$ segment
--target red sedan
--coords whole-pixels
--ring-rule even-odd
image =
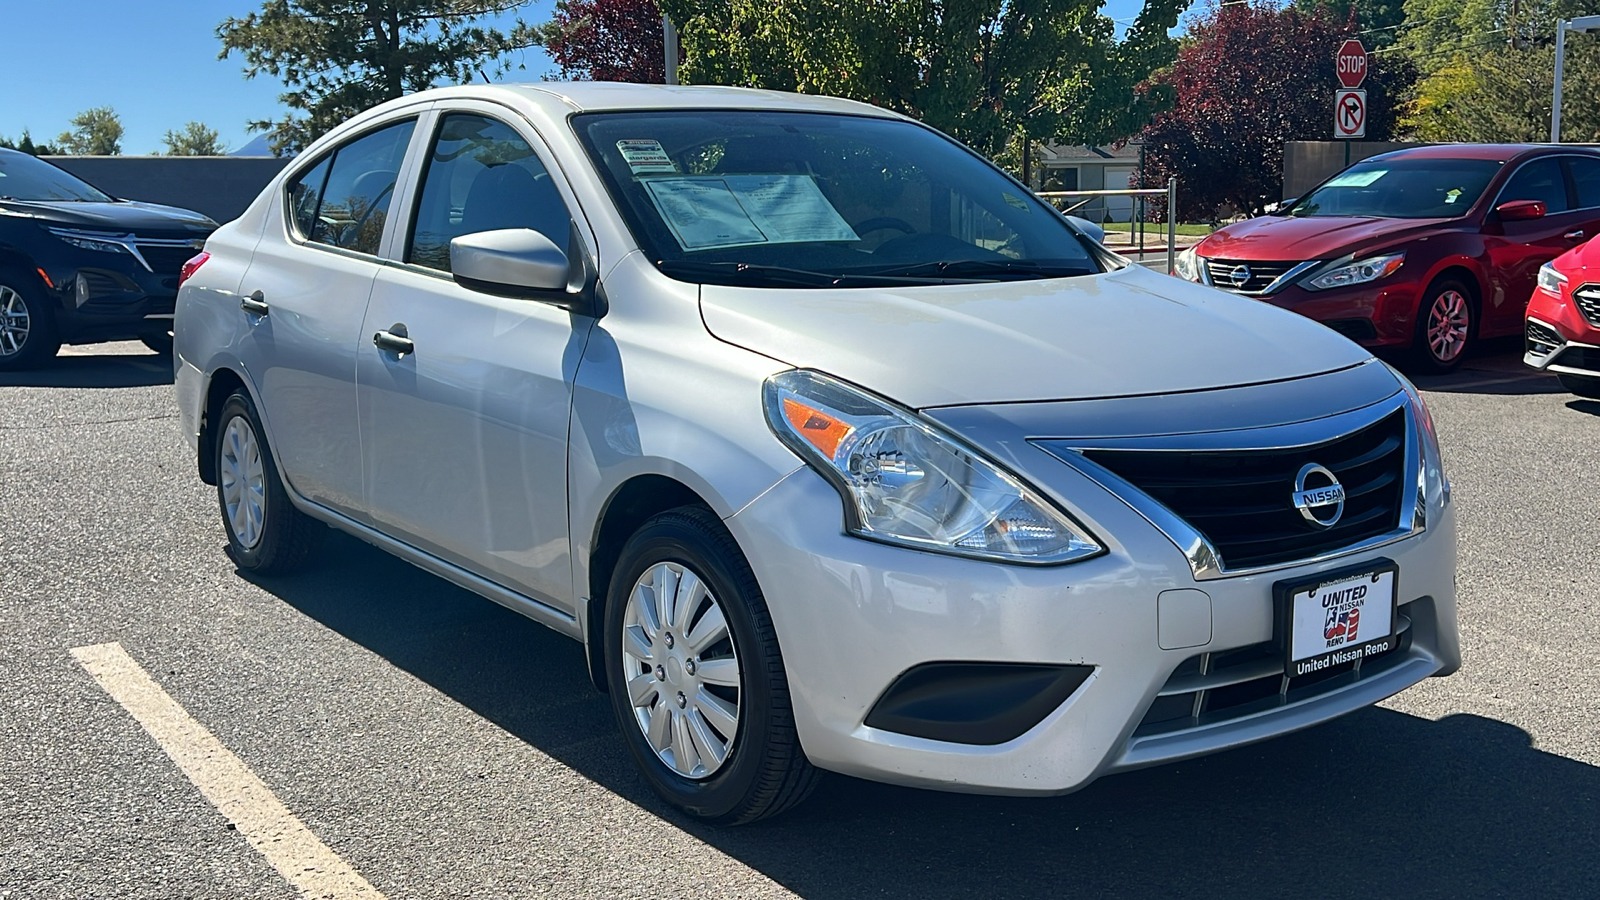
[[[1224,227],[1179,257],[1175,274],[1282,306],[1322,322],[1363,345],[1376,349],[1412,350],[1421,368],[1443,372],[1458,366],[1475,339],[1518,333],[1541,266],[1600,231],[1600,150],[1561,145],[1442,145],[1401,150],[1369,158],[1339,173],[1278,212]]]
[[[1556,373],[1567,390],[1584,397],[1600,399],[1600,241],[1592,241],[1541,267],[1538,277],[1538,286],[1528,306],[1526,321],[1526,363],[1538,369]]]

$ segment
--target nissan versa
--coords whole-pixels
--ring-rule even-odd
[[[752,821],[798,803],[824,769],[906,785],[997,794],[1062,794],[1102,775],[1246,744],[1325,721],[1457,668],[1454,515],[1430,418],[1416,390],[1358,346],[1302,316],[1125,263],[970,150],[904,117],[844,100],[711,87],[545,84],[429,90],[362,113],[311,146],[189,264],[176,315],[177,393],[202,480],[215,484],[232,560],[259,576],[295,569],[328,523],[585,643],[593,681],[608,691],[627,748],[654,789],[687,813],[724,824]]]
[[[117,200],[47,162],[14,150],[0,149],[0,371],[38,366],[53,358],[62,343],[78,344],[138,338],[158,352],[170,352],[174,297],[182,264],[200,248],[217,223],[196,212],[152,204]]]

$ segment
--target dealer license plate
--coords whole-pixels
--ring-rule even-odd
[[[1398,566],[1386,562],[1359,571],[1334,574],[1331,578],[1279,585],[1285,618],[1286,673],[1294,678],[1394,649]]]

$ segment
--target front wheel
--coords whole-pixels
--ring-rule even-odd
[[[1458,280],[1443,280],[1430,286],[1419,309],[1415,342],[1415,354],[1418,364],[1427,372],[1439,374],[1450,372],[1459,366],[1476,336],[1477,328],[1476,316],[1469,288]]]
[[[1574,394],[1581,397],[1600,400],[1600,378],[1558,373],[1558,378],[1565,389]]]
[[[783,663],[767,605],[749,565],[720,521],[706,509],[685,507],[655,516],[626,542],[614,571],[606,609],[606,662],[614,711],[630,754],[652,788],[672,805],[697,818],[724,825],[742,824],[782,812],[808,796],[819,777],[799,746]]]
[[[27,279],[5,270],[0,273],[0,371],[35,368],[54,358],[61,344],[47,298]]]
[[[258,415],[248,394],[241,390],[227,397],[216,424],[216,464],[218,500],[228,538],[227,552],[238,568],[260,575],[286,574],[301,567],[319,542],[326,529],[293,506],[280,479],[265,440]]]

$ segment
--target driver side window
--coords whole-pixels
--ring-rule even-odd
[[[373,255],[378,253],[388,211],[392,202],[397,176],[414,128],[414,119],[368,133],[342,146],[289,185],[290,208],[295,230],[300,237],[318,243]]]

